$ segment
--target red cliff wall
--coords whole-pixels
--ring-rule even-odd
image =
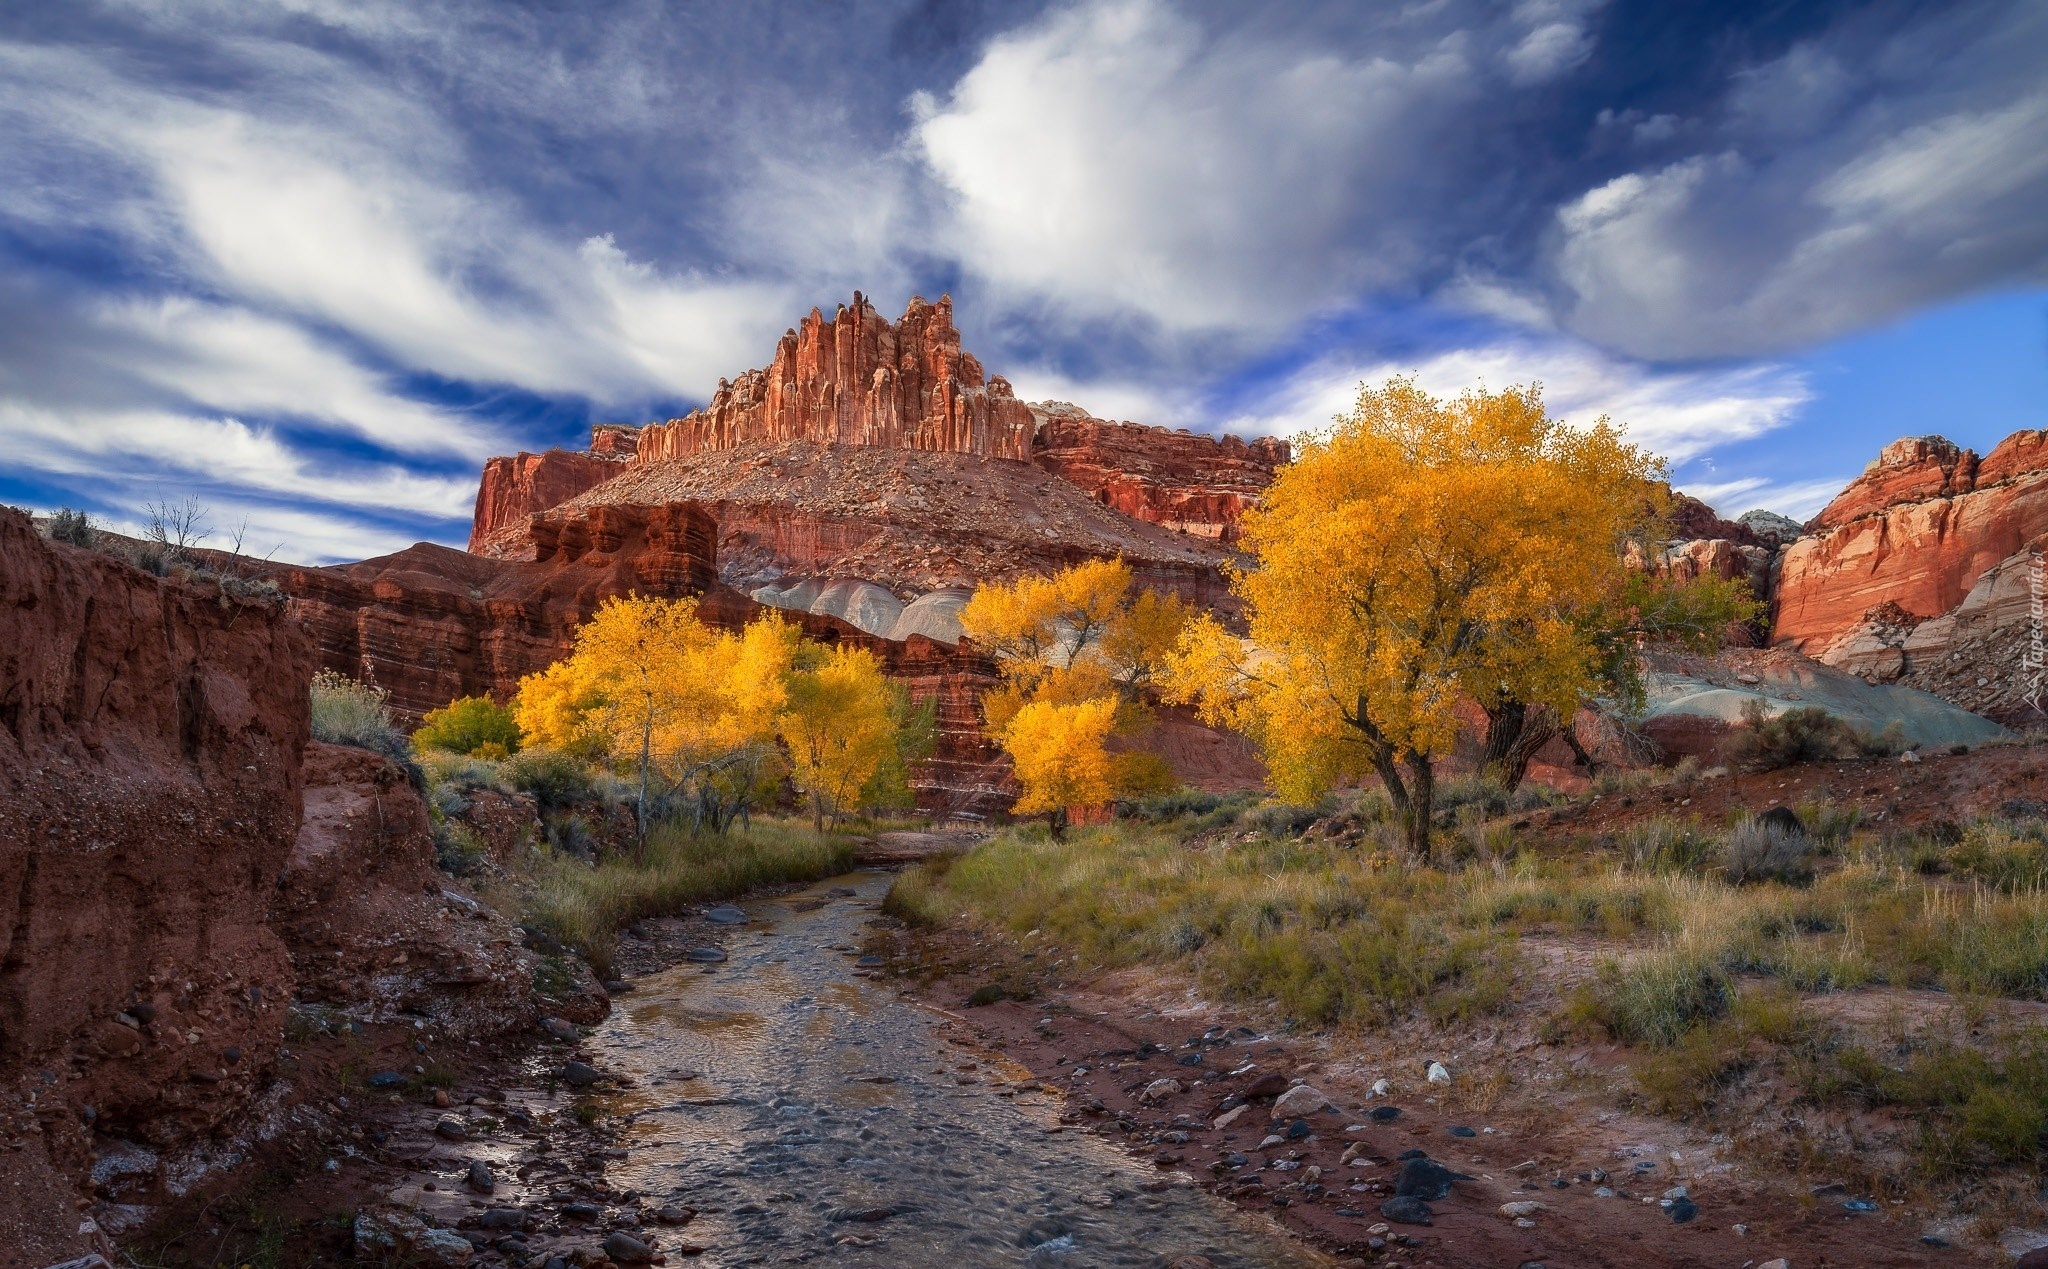
[[[615,449],[612,456],[552,449],[540,454],[524,453],[488,459],[481,477],[468,548],[472,553],[499,556],[525,545],[528,517],[563,503],[621,473],[630,454],[630,449],[620,456]],[[609,443],[616,447],[619,429],[599,428],[594,435],[594,444]]]
[[[97,1247],[91,1213],[74,1210],[71,1188],[109,1137],[155,1152],[180,1148],[226,1126],[244,1107],[274,1061],[293,978],[284,947],[264,922],[300,818],[300,756],[307,742],[309,643],[275,605],[226,600],[216,587],[159,579],[103,555],[41,541],[24,515],[0,509],[0,1117],[10,1146],[0,1158],[0,1265],[45,1264]]]
[[[1887,602],[1922,620],[1944,614],[1960,605],[1980,577],[2048,530],[2048,431],[2023,431],[2010,436],[1984,458],[1936,436],[1895,441],[1808,526],[1814,532],[1787,547],[1779,567],[1773,636],[1813,655],[1859,625],[1870,611]]]
[[[812,440],[822,443],[959,452],[989,458],[1028,459],[1033,419],[1002,377],[986,378],[980,362],[961,348],[949,296],[934,305],[913,297],[900,322],[889,323],[856,291],[851,308],[842,305],[828,322],[816,308],[779,342],[770,366],[721,383],[710,404],[687,416],[641,429],[636,462],[656,462],[763,441]]]
[[[1031,461],[1084,490],[1100,502],[1134,518],[1177,530],[1226,542],[1237,540],[1242,513],[1256,502],[1291,455],[1287,442],[1262,437],[1248,443],[1234,436],[1217,438],[1130,423],[1105,422],[1072,408],[1033,407],[1039,420]]]

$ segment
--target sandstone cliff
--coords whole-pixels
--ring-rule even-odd
[[[636,462],[659,462],[760,442],[808,440],[832,444],[939,451],[1017,460],[1029,458],[1033,418],[1002,377],[987,378],[978,359],[962,350],[949,296],[932,305],[914,296],[899,322],[891,324],[857,291],[850,306],[840,306],[830,321],[815,309],[779,341],[770,365],[721,382],[710,403],[684,417],[644,428],[638,436]]]
[[[1895,442],[1808,526],[1810,533],[1787,547],[1777,565],[1773,640],[1870,679],[1922,687],[1959,704],[2014,721],[2039,721],[2039,713],[2022,699],[2033,684],[2022,664],[2028,633],[2028,560],[2048,546],[2048,431],[2023,431],[2010,436],[1982,458],[1937,436]]]
[[[1290,457],[1289,443],[1270,437],[1246,442],[1232,435],[1216,438],[1163,428],[1100,420],[1069,404],[1048,402],[1031,407],[1037,424],[1032,451],[1033,463],[1072,484],[1102,503],[1132,518],[1224,542],[1236,542],[1243,512],[1252,507]]]
[[[598,429],[592,452],[582,453],[553,449],[540,454],[525,453],[489,458],[482,473],[468,549],[474,554],[501,555],[508,546],[516,549],[525,538],[529,518],[604,482],[622,471],[630,454],[611,456],[595,452],[595,443],[618,434],[617,429]]]
[[[93,1168],[96,1153],[130,1159],[192,1149],[239,1115],[272,1071],[294,978],[284,945],[265,922],[273,890],[298,829],[311,655],[305,638],[275,603],[237,602],[210,586],[161,580],[100,554],[42,542],[24,516],[0,508],[0,1104],[11,1149],[0,1153],[1,1264],[46,1264],[97,1247],[96,1213],[75,1210],[73,1185]]]

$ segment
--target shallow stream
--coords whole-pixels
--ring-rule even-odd
[[[728,942],[724,963],[682,965],[639,980],[589,1040],[601,1068],[634,1081],[611,1100],[625,1126],[625,1158],[609,1165],[608,1181],[660,1203],[688,1204],[701,1212],[684,1234],[707,1250],[691,1263],[713,1266],[823,1262],[897,1269],[979,1269],[983,1266],[1164,1266],[1193,1255],[1225,1267],[1327,1265],[1277,1231],[1078,1130],[1060,1130],[1058,1099],[1029,1089],[1028,1074],[948,1043],[946,1017],[903,998],[886,981],[867,978],[857,963],[859,945],[890,877],[858,872],[791,895],[742,905],[750,918]]]

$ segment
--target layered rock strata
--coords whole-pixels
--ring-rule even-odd
[[[949,296],[933,304],[914,296],[900,321],[891,324],[857,291],[850,306],[840,306],[829,321],[816,308],[779,341],[770,365],[721,382],[710,403],[686,416],[644,428],[637,437],[637,463],[661,462],[758,442],[808,440],[822,443],[948,452],[1022,461],[1030,456],[1033,418],[1001,376],[988,377],[978,359],[962,350]]]
[[[45,1264],[104,1247],[97,1230],[103,1210],[77,1211],[73,1186],[101,1159],[103,1171],[193,1150],[240,1117],[273,1068],[294,978],[285,946],[266,922],[272,894],[299,827],[301,754],[306,744],[311,646],[276,602],[241,602],[211,585],[158,579],[104,555],[41,541],[25,516],[0,508],[0,1116],[10,1148],[0,1154],[0,1264]]]
[[[623,453],[601,453],[596,445],[618,435],[618,429],[599,428],[595,431],[592,452],[575,452],[558,449],[488,459],[479,486],[468,549],[474,554],[501,555],[506,547],[524,543],[529,518],[604,482],[621,471],[631,456],[630,448]]]
[[[2037,559],[2048,543],[2048,431],[2015,432],[1982,458],[1938,436],[1896,441],[1808,526],[1810,533],[1785,549],[1777,565],[1772,638],[1833,665],[1882,681],[1921,686],[1958,703],[2016,722],[2041,718],[2028,696],[2037,684],[2025,663],[2030,639],[2029,595]]]
[[[1288,442],[1263,437],[1247,442],[1234,436],[1212,437],[1125,422],[1106,422],[1065,403],[1050,402],[1030,407],[1037,422],[1031,457],[1034,464],[1058,476],[1109,507],[1135,519],[1223,542],[1237,541],[1240,521],[1291,457]]]

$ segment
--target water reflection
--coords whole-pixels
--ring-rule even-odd
[[[902,1269],[967,1269],[995,1265],[1159,1266],[1185,1255],[1204,1255],[1220,1268],[1329,1264],[1182,1183],[1159,1189],[1163,1176],[1083,1134],[1058,1131],[1056,1100],[1016,1088],[1028,1072],[946,1044],[938,1016],[855,974],[856,944],[889,878],[860,873],[781,900],[746,905],[752,920],[712,972],[687,964],[647,979],[591,1040],[601,1066],[632,1077],[637,1087],[616,1094],[611,1109],[630,1118],[626,1159],[607,1168],[612,1184],[701,1211],[688,1233],[706,1265],[829,1263]]]

